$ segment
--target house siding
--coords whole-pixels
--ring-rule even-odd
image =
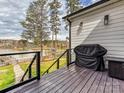
[[[80,44],[100,44],[105,47],[108,51],[107,55],[106,56],[107,58],[111,57],[118,58],[124,58],[124,0],[121,0],[121,1],[114,3],[103,8],[98,9],[91,12],[77,17],[72,19],[71,34],[71,40],[72,38],[71,44],[72,48]],[[109,25],[104,25],[104,17],[105,15],[109,15]],[[78,31],[80,23],[81,22],[83,22],[83,27],[82,25],[81,31]]]

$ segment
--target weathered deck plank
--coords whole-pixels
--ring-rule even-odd
[[[104,93],[105,87],[106,86],[107,74],[106,72],[103,72],[103,75],[99,85],[97,90],[96,93]]]
[[[113,93],[120,93],[120,87],[119,80],[113,78]]]
[[[91,72],[88,70],[84,72],[83,75],[82,75],[73,83],[74,84],[70,86],[63,92],[66,93],[70,93],[79,85],[82,80],[83,82],[83,79],[87,77],[87,75]]]
[[[50,78],[48,78],[41,80],[41,82],[38,86],[34,88],[29,90],[30,91],[26,91],[26,93],[33,93],[35,90],[35,93],[38,93],[42,90],[53,84],[53,83],[58,81],[62,79],[64,76],[68,76],[68,75],[76,72],[75,67],[71,67],[68,71],[66,68],[66,70],[58,74],[59,75],[54,74],[54,76]],[[76,69],[79,71],[79,68]],[[63,74],[63,72],[64,72],[64,73]]]
[[[91,78],[90,76],[90,78],[83,88],[82,89],[80,93],[88,93],[88,92],[94,81],[98,74],[96,71],[92,76]]]
[[[124,81],[120,80],[119,79],[120,89],[120,93],[124,93]]]
[[[80,77],[84,72],[85,71],[87,70],[83,70],[81,73],[77,73],[75,77],[71,78],[71,80],[66,84],[57,91],[56,93],[62,93],[66,90],[67,90],[68,87],[74,84],[76,80],[80,78]]]
[[[112,83],[113,79],[111,77],[107,77],[107,79],[105,89],[105,93],[112,93],[112,87],[113,89]]]
[[[72,65],[68,70],[67,68],[61,69],[59,70],[49,74],[42,77],[40,81],[34,81],[31,83],[22,87],[15,89],[14,92],[7,92],[9,93],[124,93],[124,81],[109,77],[107,73],[107,71],[103,72],[94,71],[89,69],[77,67],[77,66]]]
[[[58,90],[60,89],[73,79],[73,78],[78,76],[75,75],[73,76],[72,76],[66,80],[64,81],[60,84],[54,86],[54,87],[47,91],[49,93],[54,93]],[[86,71],[85,68],[83,71],[82,69],[82,74],[81,73],[79,74],[77,75],[80,76],[80,74],[83,75],[83,73],[87,72]]]
[[[88,74],[86,78],[84,78],[82,82],[74,89],[72,93],[79,93],[81,91],[82,87],[84,87],[87,82],[91,76],[96,72],[92,71],[89,71],[92,72]]]
[[[75,75],[79,75],[76,73],[78,73],[82,74],[80,72],[83,70],[78,70],[80,71],[77,71],[73,73],[68,73],[68,75],[65,75],[60,79],[54,83],[55,82],[50,82],[52,83],[51,86],[47,87],[46,88],[42,90],[40,88],[40,92],[45,93],[49,91],[47,90],[50,90],[55,87],[62,84],[65,80],[66,81],[73,79],[74,77],[78,77]]]
[[[59,71],[55,72],[55,74],[54,73],[50,73],[50,75],[48,74],[48,77],[45,76],[45,77],[43,77],[43,79],[41,79],[40,81],[35,81],[34,84],[31,84],[31,86],[28,86],[28,85],[26,87],[24,86],[24,87],[22,87],[23,88],[23,90],[21,90],[19,89],[19,91],[17,91],[16,93],[20,92],[23,93],[26,92],[26,93],[30,93],[31,91],[38,90],[40,88],[40,86],[44,86],[46,84],[49,83],[49,81],[51,81],[63,75],[63,74],[67,73],[68,71],[70,71],[70,70],[73,71],[74,70],[75,71],[75,66],[72,66],[69,70],[65,69],[62,72],[61,71],[59,72]],[[53,75],[51,76],[51,75]],[[46,78],[45,78],[46,77]],[[50,77],[50,78],[49,77]],[[32,87],[33,86],[33,87]]]
[[[96,93],[96,91],[98,87],[102,77],[102,72],[100,72],[92,85],[88,93]]]

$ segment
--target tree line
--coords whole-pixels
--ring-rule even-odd
[[[42,43],[44,40],[48,40],[50,37],[51,35],[52,43],[51,47],[55,47],[54,48],[57,46],[58,34],[60,33],[62,24],[61,23],[61,17],[60,19],[61,13],[60,8],[63,7],[63,3],[62,5],[61,0],[36,0],[32,2],[29,7],[26,13],[26,19],[21,22],[20,22],[23,27],[24,27],[24,31],[23,31],[21,36],[23,39],[30,40],[36,45],[40,47],[41,47],[41,51],[43,47],[42,44]],[[80,9],[81,7],[81,5],[80,0],[65,0],[66,4],[66,8],[65,6],[66,11],[64,10],[63,10],[65,14],[69,14],[74,12]],[[69,23],[65,22],[66,26],[65,25],[65,30],[69,30],[66,28],[68,28],[68,24]]]

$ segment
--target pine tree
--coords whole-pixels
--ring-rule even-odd
[[[67,14],[73,13],[74,12],[80,9],[81,8],[80,1],[81,0],[66,0],[67,4],[66,6],[67,10]]]
[[[66,0],[66,10],[67,8],[66,14],[69,14],[74,12],[77,11],[82,8],[81,5],[80,0]],[[65,22],[66,26],[65,24],[65,30],[68,31],[69,24],[68,23],[66,19]]]
[[[22,34],[22,38],[26,39],[27,40],[32,40],[34,43],[36,45],[40,47],[41,47],[41,51],[42,49],[42,41],[48,38],[49,36],[50,35],[46,32],[48,28],[47,25],[48,19],[46,10],[46,6],[45,6],[47,2],[47,0],[40,0],[36,1],[33,1],[35,2],[31,3],[27,11],[26,19],[22,22],[21,23],[22,25],[25,29]]]
[[[59,8],[61,7],[61,3],[57,0],[53,0],[50,4],[49,2],[50,10],[50,23],[51,29],[50,29],[52,32],[52,47],[58,46],[56,45],[55,44],[54,39],[57,43],[57,36],[60,30],[60,25],[62,24],[60,24],[59,11],[60,13]]]

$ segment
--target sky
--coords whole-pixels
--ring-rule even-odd
[[[21,39],[20,34],[21,36],[21,34],[24,29],[20,24],[19,22],[25,19],[26,11],[27,10],[29,5],[33,0],[0,0],[0,39]],[[82,5],[87,6],[99,0],[81,0]],[[67,34],[65,31],[61,32],[59,35],[59,39],[65,39],[65,38]],[[60,0],[63,5],[63,7],[59,10],[63,11],[65,6],[64,5],[65,1],[64,0]],[[62,15],[61,16],[61,17],[65,15],[64,14]],[[61,29],[64,30],[64,28]]]

